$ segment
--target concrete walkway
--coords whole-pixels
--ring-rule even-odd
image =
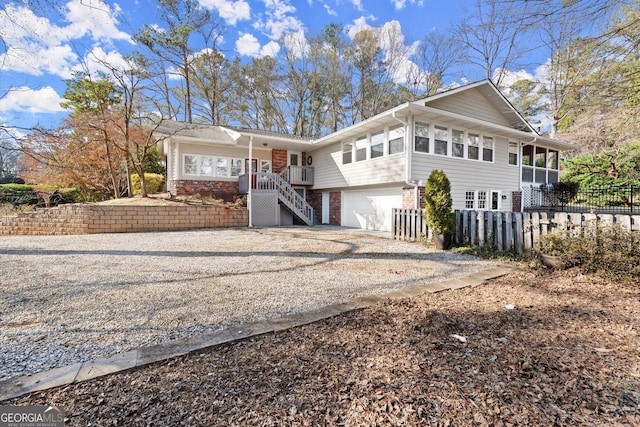
[[[371,306],[385,299],[398,299],[412,296],[425,292],[433,293],[445,290],[452,290],[479,285],[488,280],[507,274],[513,267],[501,266],[488,269],[466,277],[409,288],[382,295],[360,298],[350,302],[332,305],[316,310],[258,322],[250,323],[188,338],[176,340],[154,346],[144,347],[122,353],[110,358],[98,359],[62,367],[27,376],[11,378],[0,383],[0,402],[9,399],[33,392],[84,381],[126,370],[143,367],[152,363],[168,359],[233,341],[308,324],[354,310]]]

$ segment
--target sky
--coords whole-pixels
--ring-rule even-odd
[[[138,48],[131,37],[146,24],[152,25],[159,23],[156,0],[57,0],[58,10],[25,7],[23,0],[6,0],[0,14],[0,33],[5,44],[0,46],[0,124],[28,128],[37,124],[56,125],[67,113],[60,106],[65,87],[64,80],[71,78],[73,70],[80,70],[94,55],[114,65],[123,60],[122,56]],[[474,0],[198,0],[201,6],[210,10],[226,27],[218,47],[228,58],[238,56],[245,59],[279,52],[282,35],[294,33],[317,35],[328,23],[335,22],[343,24],[351,36],[361,28],[393,25],[401,30],[405,45],[412,46],[432,30],[445,32],[454,21],[463,15],[465,7],[473,7]],[[47,4],[43,0],[29,4]]]

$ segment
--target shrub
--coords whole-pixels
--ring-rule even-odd
[[[38,199],[36,194],[32,185],[10,183],[12,184],[0,184],[0,203],[8,203],[15,206],[22,205],[36,205]]]
[[[452,210],[452,205],[451,188],[450,183],[445,173],[439,170],[433,170],[430,175],[425,186],[425,212],[424,214],[427,225],[434,233],[438,234],[455,232],[455,215]]]
[[[147,194],[151,194],[160,192],[162,188],[164,181],[164,176],[162,175],[150,173],[144,173]],[[141,194],[141,189],[139,175],[137,174],[132,174],[131,179],[132,177],[133,194],[137,195]]]
[[[540,237],[540,252],[558,256],[564,268],[576,267],[587,273],[593,273],[612,281],[624,281],[637,280],[640,276],[640,265],[637,260],[640,259],[640,233],[631,231],[618,224],[605,224],[594,222],[584,227],[578,228],[557,229],[550,233]]]

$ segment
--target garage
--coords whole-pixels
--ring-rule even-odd
[[[391,231],[392,223],[392,208],[402,208],[402,188],[392,188],[390,189],[376,189],[356,191],[344,191],[342,202],[342,225],[370,230]]]

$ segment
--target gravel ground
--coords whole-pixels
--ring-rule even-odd
[[[356,298],[468,275],[493,266],[489,261],[447,252],[439,252],[419,244],[395,241],[359,231],[326,227],[292,228],[218,229],[181,232],[38,237],[22,236],[0,238],[0,380],[115,354],[142,346],[146,346],[239,324],[310,310]]]

